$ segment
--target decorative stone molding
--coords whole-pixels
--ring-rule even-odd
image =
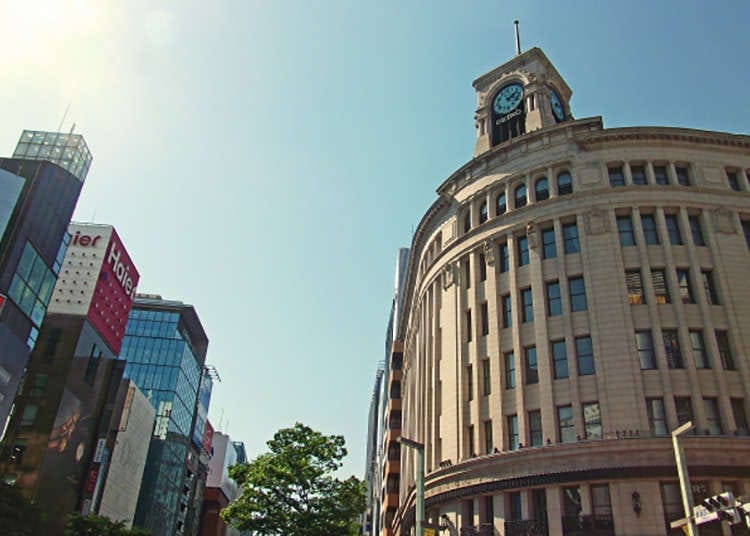
[[[485,259],[485,261],[488,266],[494,266],[495,262],[495,248],[493,242],[486,239],[483,243],[482,247]]]
[[[459,283],[459,278],[457,269],[455,265],[450,263],[443,266],[443,289],[445,290],[449,289],[453,285]]]
[[[734,234],[737,232],[734,224],[733,213],[726,208],[720,207],[712,211],[713,224],[716,232],[724,234]]]
[[[609,232],[609,219],[606,211],[598,208],[593,208],[585,214],[585,222],[587,234],[595,235],[604,234]]]
[[[528,244],[531,249],[535,249],[538,247],[537,224],[533,221],[528,221],[526,228],[526,233],[528,241]]]

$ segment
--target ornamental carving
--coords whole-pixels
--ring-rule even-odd
[[[713,220],[713,224],[716,231],[723,234],[732,234],[736,233],[736,229],[734,225],[734,221],[732,212],[726,208],[720,207],[712,211]]]
[[[528,221],[526,228],[526,233],[528,241],[528,244],[531,249],[535,249],[538,247],[537,228],[537,224],[533,221]]]
[[[587,233],[593,235],[603,234],[609,232],[609,221],[607,216],[607,212],[598,208],[593,208],[585,214],[585,222]]]
[[[458,276],[456,268],[454,265],[449,263],[444,266],[443,271],[443,286],[444,290],[450,289],[451,285],[458,284]]]
[[[495,262],[495,249],[494,245],[491,241],[487,240],[483,244],[483,250],[486,264],[489,266],[494,266]]]

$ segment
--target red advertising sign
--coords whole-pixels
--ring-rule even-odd
[[[86,481],[86,485],[85,490],[87,494],[92,494],[96,486],[97,481],[99,472],[99,467],[97,466],[90,470]]]
[[[0,311],[1,313],[3,308],[5,301],[6,303],[7,298],[5,295],[1,294],[0,295]]]
[[[205,452],[210,454],[211,451],[212,441],[214,433],[214,429],[210,422],[211,421],[206,421],[202,447]]]

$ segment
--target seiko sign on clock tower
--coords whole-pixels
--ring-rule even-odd
[[[139,279],[139,274],[114,228],[106,225],[72,223],[69,227],[71,239],[47,313],[86,317],[103,338],[115,355],[119,353],[125,329]]]

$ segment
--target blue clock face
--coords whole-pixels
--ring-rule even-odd
[[[519,84],[515,83],[506,86],[502,88],[495,98],[493,104],[493,109],[497,115],[501,115],[506,114],[516,108],[523,98],[523,87]]]
[[[549,94],[552,111],[557,121],[562,121],[565,119],[565,115],[564,108],[560,99],[554,89],[549,88]]]

